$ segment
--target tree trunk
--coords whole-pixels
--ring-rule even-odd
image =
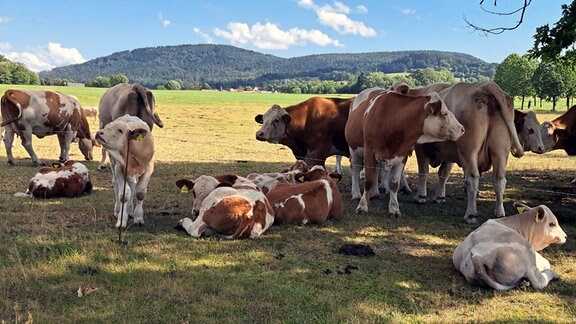
[[[553,105],[552,110],[554,113],[555,111],[557,101],[557,99],[558,98],[554,97],[553,96],[552,101]]]
[[[571,99],[568,95],[566,98],[566,105],[567,111],[570,107],[570,99]]]
[[[542,107],[542,98],[538,98],[541,99],[539,101],[539,105],[541,109]]]
[[[524,104],[525,96],[522,96],[521,106],[521,110],[523,110]]]

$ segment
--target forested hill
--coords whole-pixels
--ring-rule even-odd
[[[272,82],[288,79],[296,79],[319,78],[323,80],[347,80],[353,73],[378,71],[388,73],[408,72],[420,68],[431,67],[437,69],[445,68],[453,72],[455,76],[462,77],[492,76],[496,66],[469,55],[460,53],[436,51],[411,51],[379,52],[352,54],[324,54],[290,58],[283,58],[226,45],[218,45],[202,44],[143,48],[115,53],[111,55],[91,60],[84,63],[62,67],[40,73],[41,79],[66,79],[78,82],[85,82],[99,76],[108,76],[120,73],[125,74],[131,82],[139,82],[150,87],[162,84],[169,80],[176,80],[186,86],[195,86],[207,83],[213,87],[233,87],[245,85],[259,86]]]

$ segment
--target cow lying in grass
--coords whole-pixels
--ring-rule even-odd
[[[274,223],[274,212],[265,195],[248,179],[234,175],[211,176],[203,175],[193,181],[184,179],[178,180],[175,185],[192,193],[194,198],[193,219],[187,217],[180,220],[178,224],[193,237],[198,238],[202,236],[217,235],[225,239],[256,238],[266,231]]]
[[[280,183],[296,183],[298,177],[302,176],[309,171],[309,166],[302,160],[297,160],[291,167],[281,172],[269,173],[254,173],[248,174],[246,178],[253,182],[264,194],[267,194],[270,190],[274,188]]]
[[[70,160],[65,163],[54,163],[52,167],[41,167],[34,177],[30,180],[26,196],[33,196],[37,198],[59,198],[63,197],[68,198],[77,197],[82,195],[91,193],[93,187],[90,178],[88,169],[81,163]]]
[[[281,223],[303,225],[310,223],[323,223],[326,219],[333,218],[339,218],[343,214],[344,208],[340,192],[335,182],[328,173],[322,166],[314,166],[310,171],[302,176],[302,183],[280,183],[266,195],[275,212],[275,219],[276,223]]]
[[[455,250],[453,256],[454,266],[464,275],[468,282],[482,286],[486,286],[499,290],[507,290],[518,286],[523,278],[527,278],[532,286],[538,289],[546,287],[550,281],[560,277],[550,267],[550,263],[537,252],[553,243],[564,244],[567,238],[566,234],[559,225],[555,216],[549,208],[543,205],[533,208],[523,205],[527,210],[520,214],[487,221],[469,235]]]

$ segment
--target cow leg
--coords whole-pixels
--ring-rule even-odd
[[[425,152],[421,147],[421,145],[416,145],[415,150],[417,159],[418,169],[418,186],[416,194],[415,199],[418,203],[426,203],[427,199],[427,179],[429,171],[429,159],[425,156]]]
[[[143,202],[146,196],[147,192],[147,187],[151,177],[152,172],[147,172],[141,176],[136,186],[136,197],[137,203],[134,212],[134,224],[144,224],[144,219]]]
[[[532,286],[537,289],[541,289],[547,286],[550,281],[560,279],[559,275],[551,269],[547,269],[540,271],[536,266],[532,266],[526,274],[526,276]]]
[[[476,160],[474,158],[468,159],[468,163],[463,165],[465,177],[465,185],[467,197],[467,208],[465,213],[464,220],[468,223],[477,223],[477,206],[476,202],[479,189],[479,176],[480,176]]]
[[[404,167],[404,163],[398,163],[391,166],[386,166],[386,168],[389,172],[388,183],[389,195],[390,193],[388,209],[389,216],[393,216],[397,218],[401,216],[401,214],[397,197],[398,192],[400,185],[400,179],[403,172]]]
[[[342,156],[340,155],[336,155],[335,158],[336,159],[335,164],[335,168],[337,173],[342,175],[343,174],[342,165]]]
[[[7,156],[7,163],[12,166],[14,165],[14,159],[12,151],[13,143],[14,138],[15,134],[11,127],[11,125],[8,125],[5,129],[4,133],[4,137],[3,139]]]
[[[69,155],[70,145],[72,141],[74,138],[74,132],[70,131],[64,131],[66,132],[61,132],[57,134],[61,152],[60,151],[59,162],[63,163],[69,160]]]
[[[179,224],[185,229],[187,233],[193,237],[198,238],[199,238],[203,235],[206,230],[207,226],[205,222],[204,223],[203,218],[202,216],[195,218],[197,219],[193,221],[189,218],[184,218],[179,221]]]
[[[407,180],[405,169],[405,163],[401,174],[400,183],[400,189],[403,193],[407,194],[412,193],[412,191],[409,184]]]
[[[551,266],[549,261],[545,258],[538,252],[535,251],[536,261],[536,266],[538,270],[542,272],[543,271],[546,269],[551,269]]]
[[[102,146],[102,156],[98,166],[98,169],[101,170],[105,168],[106,163],[106,159],[107,153],[106,149]]]
[[[368,203],[371,197],[371,194],[374,189],[372,188],[378,186],[377,181],[377,163],[373,153],[371,150],[366,150],[364,153],[365,180],[364,183],[364,192],[362,196],[356,209],[357,213],[368,213]]]
[[[506,172],[505,168],[507,160],[505,158],[504,161],[494,161],[493,166],[493,189],[495,193],[496,202],[495,203],[494,215],[497,217],[501,217],[505,216],[505,212],[503,202],[503,196],[507,181],[506,178]]]
[[[447,162],[442,162],[439,168],[438,173],[438,181],[439,179],[437,190],[436,188],[434,199],[433,197],[434,202],[439,203],[444,203],[446,195],[446,185],[452,168],[455,163]]]
[[[358,147],[355,151],[350,147],[350,153],[351,175],[351,195],[353,200],[361,198],[360,185],[359,187],[360,172],[364,164],[363,159],[363,149]]]
[[[30,127],[26,127],[26,129],[22,132],[21,136],[22,144],[25,149],[28,153],[29,155],[32,159],[33,164],[36,166],[43,165],[42,160],[41,162],[35,153],[32,146],[32,131]]]
[[[116,195],[116,199],[114,211],[117,219],[116,227],[127,227],[127,222],[129,215],[132,210],[132,200],[131,198],[133,194],[134,184],[131,184],[124,174],[123,170],[119,170],[115,168],[121,168],[121,165],[115,163],[114,167],[115,169],[113,179],[114,186],[114,190]]]

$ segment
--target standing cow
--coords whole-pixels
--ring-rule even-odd
[[[546,121],[541,124],[541,133],[546,152],[554,150],[562,149],[570,156],[576,156],[576,106],[573,106],[563,114],[551,121]],[[572,183],[576,183],[576,172],[575,174]]]
[[[397,217],[401,215],[397,198],[400,178],[407,158],[416,143],[424,143],[438,141],[455,140],[464,134],[464,128],[448,109],[442,99],[434,92],[425,96],[412,96],[377,88],[363,90],[355,99],[351,107],[349,118],[345,128],[345,132],[350,151],[352,170],[352,197],[359,197],[359,187],[358,182],[361,166],[365,165],[365,189],[356,211],[361,212],[368,212],[368,201],[374,193],[378,194],[376,176],[376,171],[378,164],[391,172],[388,181],[390,196],[388,213]]]
[[[464,217],[465,222],[476,223],[477,209],[476,201],[479,190],[479,175],[493,167],[493,185],[496,196],[494,215],[500,217],[505,215],[503,204],[503,193],[506,182],[506,167],[509,151],[516,157],[521,157],[525,152],[519,140],[514,121],[514,111],[512,99],[495,83],[491,81],[476,83],[459,83],[443,90],[439,93],[442,98],[461,124],[466,128],[466,133],[455,142],[430,143],[416,146],[415,150],[418,162],[418,190],[416,196],[416,200],[421,203],[425,203],[427,198],[427,190],[426,185],[429,165],[436,166],[440,165],[438,173],[441,191],[437,191],[435,200],[443,202],[445,195],[444,190],[447,179],[454,163],[458,163],[463,169],[465,178],[465,185],[467,196],[467,207]]]
[[[469,235],[455,250],[453,254],[453,264],[464,276],[468,282],[501,290],[508,290],[519,285],[523,278],[527,278],[534,288],[541,289],[547,286],[550,281],[559,277],[550,267],[550,263],[537,252],[553,243],[562,244],[566,242],[567,236],[558,223],[557,219],[550,209],[543,205],[533,208],[523,205],[527,210],[520,214],[487,221]]]
[[[135,116],[125,115],[106,125],[96,133],[96,140],[110,153],[111,166],[115,196],[116,200],[114,210],[117,220],[116,227],[126,227],[129,215],[134,217],[134,224],[144,224],[143,204],[147,191],[147,187],[154,169],[154,139],[147,124]],[[134,210],[133,206],[133,199],[138,200]]]
[[[110,88],[104,93],[99,103],[99,111],[98,113],[100,130],[106,126],[106,125],[119,117],[126,114],[138,117],[147,124],[152,131],[154,124],[162,128],[164,126],[163,123],[155,110],[155,99],[151,91],[137,83],[133,84],[121,83]],[[104,147],[102,150],[102,157],[98,168],[101,169],[105,166],[106,158],[106,151]]]
[[[5,145],[8,164],[14,165],[14,159],[12,151],[14,136],[19,135],[22,140],[22,144],[32,159],[34,166],[43,164],[34,151],[32,145],[32,135],[42,138],[49,135],[57,134],[60,146],[59,162],[66,162],[69,158],[70,144],[74,139],[78,139],[80,149],[86,160],[92,160],[92,153],[94,142],[91,136],[89,125],[79,102],[76,97],[46,90],[20,90],[8,89],[0,100],[2,121],[1,126],[5,126],[5,135],[3,140]]]
[[[348,117],[350,105],[354,99],[312,97],[304,102],[284,108],[274,104],[266,113],[255,115],[255,121],[262,125],[256,133],[257,140],[288,146],[297,160],[302,159],[309,165],[325,165],[325,160],[332,155],[349,156],[349,152],[344,133],[344,128]],[[340,157],[337,157],[337,171],[341,174]]]

